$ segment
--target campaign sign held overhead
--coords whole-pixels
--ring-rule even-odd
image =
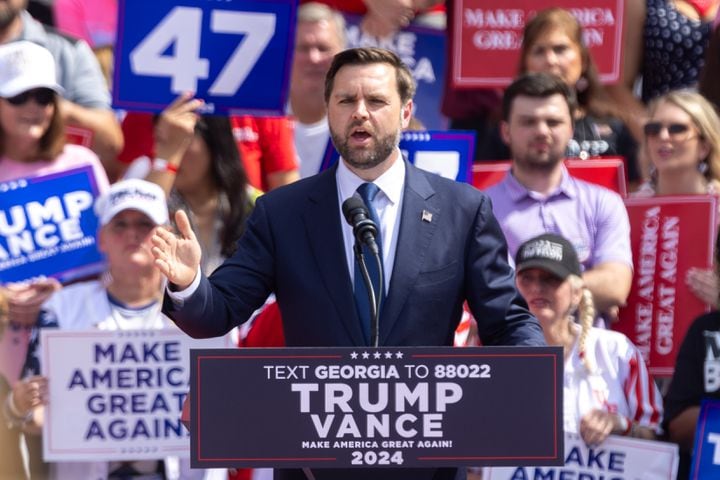
[[[221,113],[282,114],[286,105],[296,19],[297,0],[238,0],[218,1],[196,0],[119,0],[118,33],[115,58],[113,104],[116,108],[145,111],[160,111],[182,92],[193,92],[206,103],[206,113]]]
[[[103,259],[96,246],[98,222],[92,206],[98,195],[98,189],[92,168],[88,166],[49,175],[13,180],[0,183],[0,278],[4,282],[24,281],[39,276],[55,277],[62,282],[88,275],[99,273],[103,267]]]

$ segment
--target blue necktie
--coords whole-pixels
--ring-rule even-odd
[[[366,341],[369,345],[371,338],[371,314],[370,303],[366,286],[363,279],[361,269],[356,257],[355,263],[354,284],[354,291],[357,310],[363,329]],[[380,254],[381,263],[379,268],[383,268],[382,263],[382,244],[380,231],[381,226],[377,212],[372,202],[380,189],[373,183],[364,183],[358,187],[357,191],[360,195],[367,206],[370,218],[376,225],[378,230],[376,237],[376,241]],[[380,296],[380,307],[381,309],[385,296],[384,285],[380,285],[380,274],[375,257],[368,246],[362,244],[362,250],[369,275],[375,291],[376,295]]]

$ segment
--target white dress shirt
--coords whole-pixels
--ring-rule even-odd
[[[392,274],[397,246],[404,187],[406,166],[398,148],[397,151],[398,158],[390,168],[373,182],[379,187],[380,191],[373,201],[380,223],[380,227],[382,241],[385,287],[387,293]],[[347,265],[351,278],[354,282],[354,237],[351,226],[347,223],[342,212],[342,203],[354,194],[358,187],[366,181],[351,172],[344,162],[340,159],[336,173],[340,222],[342,229]],[[193,281],[186,289],[179,291],[172,291],[168,288],[169,296],[178,307],[198,289],[201,275],[199,269]]]
[[[378,186],[380,190],[372,202],[377,212],[380,223],[379,227],[382,241],[385,291],[387,293],[392,274],[397,246],[402,202],[405,177],[405,164],[399,150],[397,150],[398,159],[385,173],[372,182]],[[340,207],[340,217],[348,267],[352,282],[354,278],[355,262],[353,247],[355,240],[351,227],[347,222],[342,213],[342,205],[344,201],[355,193],[358,187],[366,181],[354,174],[343,161],[340,161],[336,172],[336,180],[338,188],[338,199]]]

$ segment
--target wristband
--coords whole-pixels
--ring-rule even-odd
[[[14,401],[14,396],[11,390],[5,400],[4,411],[5,415],[10,427],[21,427],[30,421],[33,413],[32,409],[23,415],[18,411]]]
[[[173,164],[162,158],[154,158],[152,165],[152,170],[158,172],[168,172],[174,174],[176,174],[178,170],[178,166]]]

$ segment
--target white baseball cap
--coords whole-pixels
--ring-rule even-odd
[[[38,88],[49,88],[60,94],[65,91],[57,82],[55,61],[50,51],[40,45],[27,41],[18,41],[0,45],[0,97],[9,98],[30,90]]]
[[[116,215],[125,210],[131,209],[139,211],[145,214],[157,225],[163,225],[168,223],[169,217],[165,194],[161,187],[153,183],[138,179],[128,179],[113,184],[108,191],[96,200],[94,208],[102,226],[106,225]]]

